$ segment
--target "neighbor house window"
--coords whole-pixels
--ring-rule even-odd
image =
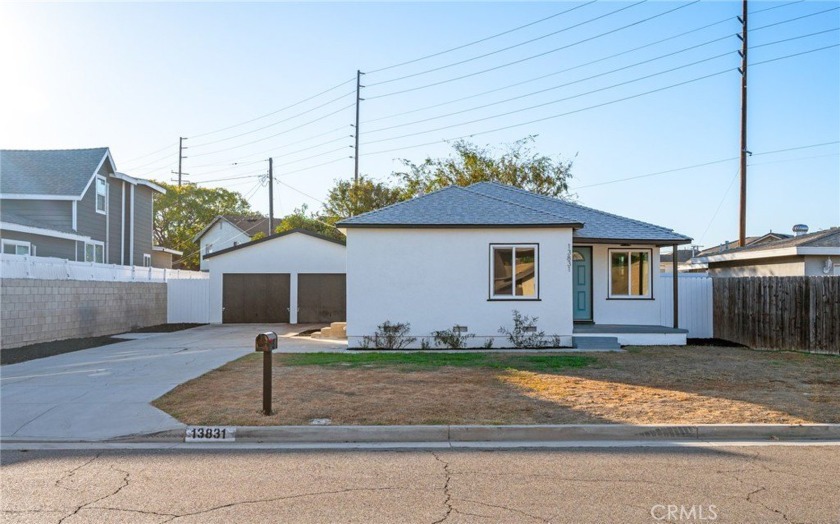
[[[89,262],[104,263],[104,243],[85,243],[85,262]]]
[[[609,250],[610,260],[610,298],[651,298],[651,250],[621,250]]]
[[[143,257],[143,266],[146,267],[150,267],[151,265],[151,255],[149,254],[145,254],[144,252]]]
[[[534,244],[526,245],[491,245],[490,278],[490,297],[497,299],[519,299],[538,298],[538,246]]]
[[[24,241],[9,240],[3,239],[2,242],[2,252],[6,254],[25,255],[34,255],[34,246],[31,246],[30,242]]]
[[[106,181],[104,177],[97,176],[95,181],[96,193],[96,211],[100,213],[106,213],[107,193],[107,186]]]

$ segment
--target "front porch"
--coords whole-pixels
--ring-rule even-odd
[[[686,345],[688,330],[658,325],[599,324],[589,323],[574,324],[573,333],[573,339],[584,338],[614,338],[619,345]]]

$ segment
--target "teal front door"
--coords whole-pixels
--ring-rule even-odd
[[[573,252],[573,321],[592,321],[592,316],[592,247],[574,247]]]

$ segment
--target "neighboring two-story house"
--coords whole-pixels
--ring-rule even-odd
[[[165,193],[165,189],[149,181],[135,178],[118,172],[109,150],[109,148],[58,150],[0,150],[0,241],[3,253],[62,258],[70,260],[126,265],[151,266],[153,251],[153,194]]]
[[[214,252],[249,242],[253,236],[259,233],[269,237],[269,218],[258,215],[219,215],[194,237],[194,242],[199,245],[201,255],[200,270],[204,271],[208,270],[204,257]],[[280,224],[281,219],[275,218],[274,222],[275,227]]]

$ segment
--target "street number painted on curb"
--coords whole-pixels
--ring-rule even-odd
[[[185,435],[185,442],[199,442],[222,441],[235,441],[236,427],[202,426],[188,426]]]

